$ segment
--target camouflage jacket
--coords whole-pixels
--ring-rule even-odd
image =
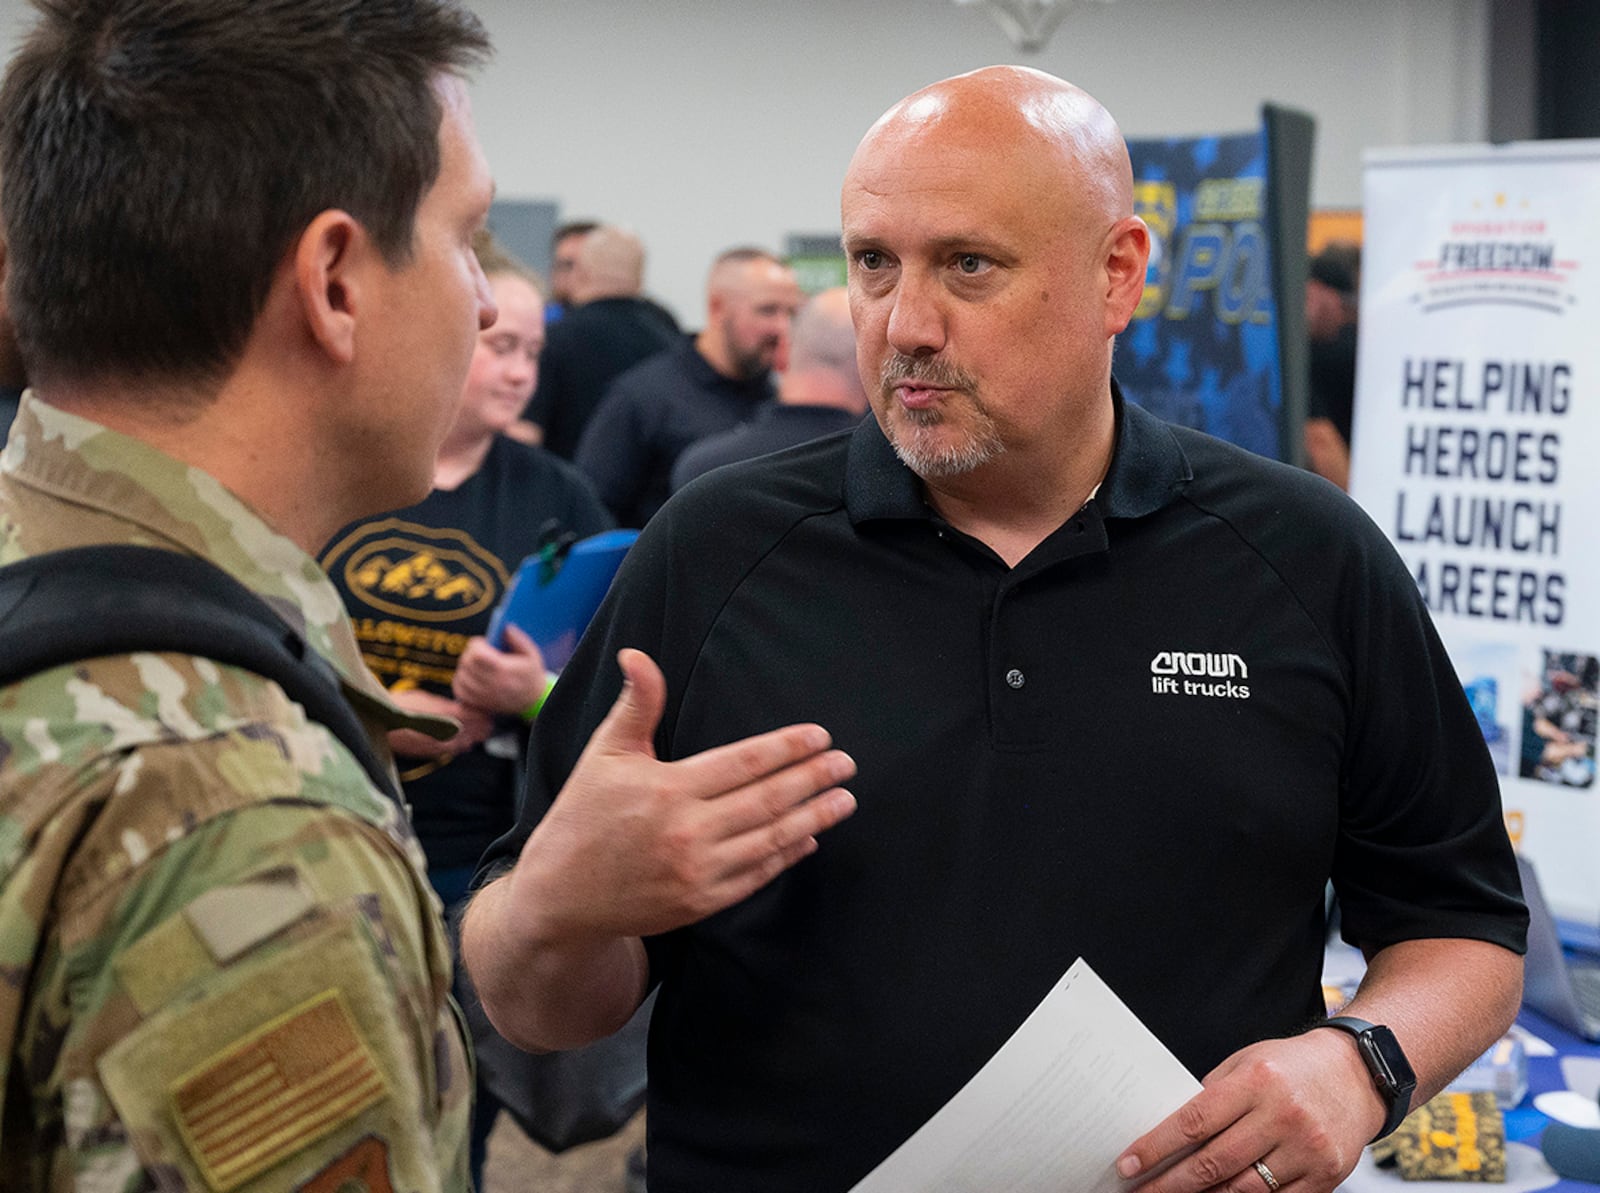
[[[145,652],[49,670],[0,692],[0,1190],[81,1190],[465,1190],[470,1064],[449,989],[450,959],[441,917],[402,811],[373,788],[350,753],[267,679],[202,658]],[[110,542],[146,544],[205,557],[262,596],[339,670],[350,698],[380,745],[385,727],[438,728],[438,722],[401,713],[365,669],[336,593],[314,562],[208,475],[125,436],[25,396],[0,463],[0,565],[50,549]]]

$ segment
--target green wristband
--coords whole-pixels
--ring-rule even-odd
[[[542,693],[530,704],[521,711],[520,715],[523,720],[531,722],[537,718],[555,685],[558,677],[553,674],[547,674],[546,684]]]

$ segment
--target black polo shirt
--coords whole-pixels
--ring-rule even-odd
[[[852,429],[863,420],[860,414],[836,406],[786,403],[780,400],[761,405],[747,421],[732,429],[698,441],[683,451],[672,468],[670,487],[674,492],[699,476],[725,464],[751,459],[832,434]]]
[[[672,348],[625,371],[612,382],[579,441],[574,460],[590,478],[603,501],[621,526],[643,527],[669,497],[671,469],[682,451],[693,443],[737,426],[777,392],[769,373],[746,379],[729,378],[716,370],[696,349],[694,337],[685,335]]]
[[[682,336],[669,312],[649,300],[633,297],[599,299],[570,309],[549,329],[541,357],[538,386],[526,408],[525,417],[543,428],[543,447],[564,459],[572,460],[582,433],[612,381],[632,366],[672,347]]]
[[[617,693],[616,649],[639,646],[663,664],[669,696],[656,747],[670,759],[795,721],[820,721],[858,762],[856,815],[821,838],[819,851],[739,906],[646,943],[659,994],[650,1043],[649,1147],[653,1190],[846,1190],[928,1118],[990,1057],[1080,954],[1197,1076],[1248,1042],[1298,1031],[1319,1015],[1324,882],[1331,874],[1343,900],[1346,936],[1372,949],[1412,937],[1465,936],[1521,949],[1525,919],[1487,750],[1409,575],[1376,527],[1340,492],[1316,478],[1156,419],[1118,397],[1118,448],[1100,493],[1014,569],[935,515],[870,418],[856,432],[718,471],[683,490],[648,527],[540,720],[522,825],[487,861],[506,864]]]

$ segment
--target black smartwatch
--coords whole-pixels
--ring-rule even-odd
[[[1416,1087],[1415,1074],[1398,1041],[1389,1028],[1349,1016],[1335,1016],[1315,1025],[1344,1031],[1355,1038],[1359,1053],[1388,1109],[1385,1121],[1372,1143],[1394,1131],[1409,1113],[1411,1097]]]

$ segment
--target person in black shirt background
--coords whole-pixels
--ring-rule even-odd
[[[789,366],[779,381],[777,401],[759,407],[748,421],[726,432],[703,439],[684,450],[672,468],[671,485],[673,492],[714,467],[766,454],[855,427],[868,410],[868,402],[856,365],[854,336],[845,288],[824,291],[811,299],[794,320]]]

